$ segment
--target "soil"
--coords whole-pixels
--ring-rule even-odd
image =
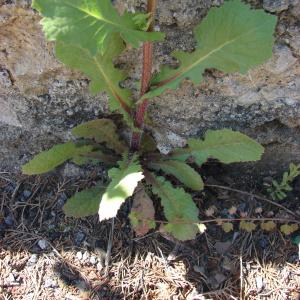
[[[0,299],[133,299],[186,299],[190,300],[209,299],[300,299],[299,247],[293,243],[299,232],[287,237],[277,229],[271,232],[264,232],[256,221],[257,229],[250,233],[239,229],[239,222],[233,221],[234,230],[226,234],[217,222],[207,223],[207,230],[193,241],[179,242],[155,229],[143,237],[136,237],[132,230],[127,216],[132,202],[128,200],[115,219],[113,228],[111,221],[99,223],[97,216],[81,219],[66,218],[61,208],[68,197],[76,191],[106,180],[102,171],[92,170],[89,175],[67,178],[55,173],[41,177],[30,177],[0,172],[0,190],[1,204],[0,227]],[[258,218],[269,217],[296,219],[300,222],[299,201],[300,180],[296,178],[292,191],[284,201],[271,203],[257,197],[267,197],[265,185],[267,181],[235,180],[224,166],[211,162],[201,171],[207,185],[204,192],[194,194],[194,199],[199,207],[202,220],[245,217]],[[108,237],[112,238],[111,256],[107,255]],[[237,209],[236,214],[230,214],[232,206]]]

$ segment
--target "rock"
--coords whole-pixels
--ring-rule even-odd
[[[263,8],[268,11],[273,12],[280,12],[288,9],[289,5],[289,0],[264,0],[263,3]]]
[[[222,255],[226,253],[228,251],[232,244],[231,242],[216,242],[215,247],[215,248],[217,252],[217,253]]]
[[[46,250],[49,246],[49,244],[47,240],[42,240],[44,239],[38,241],[38,245],[42,250]]]
[[[37,263],[38,259],[38,255],[36,254],[32,254],[27,263],[29,265],[33,265]]]
[[[82,257],[82,258],[85,262],[90,256],[89,252],[87,251],[85,251]]]
[[[299,74],[300,70],[299,57],[300,53],[299,0],[263,0],[263,9],[279,15],[276,40],[278,41],[274,48],[274,57],[264,65],[254,68],[244,75],[235,74],[225,75],[212,70],[206,73],[204,82],[196,87],[188,81],[183,82],[180,89],[169,91],[154,99],[149,109],[149,116],[161,129],[155,131],[161,151],[166,152],[175,147],[183,145],[183,141],[190,137],[202,137],[208,129],[231,128],[247,134],[264,144],[266,150],[262,161],[255,164],[245,165],[245,168],[230,166],[232,172],[242,173],[271,173],[284,171],[290,162],[300,162],[300,83]],[[35,154],[56,144],[64,141],[70,137],[70,129],[79,123],[99,117],[108,112],[107,105],[107,96],[103,93],[93,97],[88,90],[88,81],[82,74],[63,66],[53,55],[53,43],[46,42],[39,23],[40,19],[39,15],[29,7],[30,1],[5,1],[0,7],[0,43],[3,50],[0,54],[0,169],[17,170]],[[165,0],[158,2],[156,28],[167,33],[166,42],[156,44],[154,70],[158,71],[160,63],[174,65],[170,53],[176,49],[192,51],[195,45],[192,31],[195,24],[202,20],[211,6],[221,5],[224,0]],[[134,87],[134,82],[140,79],[141,68],[142,50],[130,49],[115,62],[130,73],[125,83]],[[137,11],[145,8],[146,0],[117,0],[121,11],[128,7],[132,11]],[[64,176],[73,177],[85,175],[80,169],[70,164],[61,170]],[[245,1],[256,4],[260,1]]]
[[[80,246],[81,244],[84,240],[86,236],[83,232],[79,231],[80,232],[76,232],[74,235],[74,239],[75,243],[76,246]]]
[[[259,293],[263,291],[264,286],[264,282],[263,277],[259,276],[258,276],[255,278],[256,282],[256,287],[257,293]]]
[[[4,218],[4,221],[7,226],[13,226],[14,222],[12,217],[13,216],[9,215],[8,216]]]
[[[93,265],[96,265],[98,260],[97,260],[96,256],[92,255],[90,258],[89,262]]]
[[[57,206],[58,208],[62,208],[66,202],[67,198],[66,194],[64,193],[62,193],[58,198],[57,202]]]
[[[15,282],[15,278],[13,274],[11,273],[9,274],[7,279],[9,283],[11,283]]]
[[[51,278],[46,278],[44,283],[44,287],[47,288],[54,288],[58,287],[57,281]]]
[[[76,253],[76,257],[78,260],[82,260],[83,256],[81,251],[79,251]]]
[[[200,273],[205,276],[206,276],[205,273],[206,275],[205,268],[200,266],[194,265],[193,270],[198,273]]]

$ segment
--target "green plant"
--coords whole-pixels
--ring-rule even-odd
[[[38,155],[23,167],[24,174],[41,174],[49,171],[69,160],[81,165],[89,162],[106,164],[110,167],[108,174],[111,180],[107,187],[100,186],[75,194],[64,206],[65,213],[70,216],[81,217],[98,213],[100,221],[114,217],[127,198],[133,196],[133,207],[130,215],[131,223],[138,234],[144,234],[151,228],[156,226],[153,204],[151,198],[160,198],[166,221],[160,221],[161,229],[181,240],[193,239],[199,230],[203,231],[203,225],[199,219],[199,211],[189,192],[202,190],[204,186],[202,178],[192,165],[202,166],[210,157],[225,163],[254,161],[259,160],[263,152],[263,147],[253,140],[241,133],[226,129],[214,131],[207,131],[203,140],[190,138],[185,148],[175,149],[167,156],[159,153],[149,130],[145,132],[145,116],[150,99],[169,89],[176,89],[183,79],[189,79],[198,85],[203,79],[203,73],[208,68],[215,68],[226,73],[233,72],[245,73],[251,68],[264,62],[272,55],[273,35],[277,17],[267,14],[261,10],[253,10],[248,6],[236,0],[226,2],[221,8],[212,8],[204,20],[194,30],[197,45],[195,51],[191,53],[176,50],[172,55],[179,60],[179,67],[175,68],[164,67],[153,77],[151,73],[153,46],[152,41],[163,39],[164,35],[153,31],[156,0],[148,0],[148,14],[124,13],[121,17],[117,12],[109,0],[34,0],[33,5],[43,16],[42,25],[47,38],[52,41],[56,41],[56,57],[71,68],[79,69],[91,79],[90,90],[95,94],[104,91],[109,95],[109,108],[122,114],[124,123],[132,131],[130,141],[126,141],[118,135],[119,129],[110,119],[94,120],[78,126],[71,131],[77,140],[56,146],[51,149]],[[126,74],[114,66],[113,59],[126,49],[126,44],[137,48],[140,42],[144,42],[143,49],[144,56],[141,83],[140,99],[136,103],[131,99],[131,91],[120,87],[120,82],[126,78]],[[171,179],[177,179],[185,188],[172,185]]]
[[[282,179],[280,183],[278,181],[274,180],[273,180],[271,185],[267,190],[273,200],[282,200],[286,198],[287,196],[287,192],[288,192],[292,191],[292,187],[291,184],[294,180],[294,179],[300,175],[300,164],[298,165],[291,163],[289,166],[289,170],[286,172],[284,172]]]

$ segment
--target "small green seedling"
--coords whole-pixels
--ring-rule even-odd
[[[90,90],[94,95],[105,91],[109,96],[109,107],[111,112],[119,112],[123,117],[124,124],[131,132],[131,140],[126,140],[119,135],[119,129],[111,119],[97,119],[75,127],[72,132],[76,140],[55,146],[48,151],[39,154],[23,167],[23,172],[28,175],[47,173],[70,159],[75,164],[102,163],[109,167],[108,174],[111,182],[105,187],[99,186],[77,193],[67,201],[64,210],[68,216],[82,217],[98,213],[100,221],[115,217],[124,201],[133,195],[133,205],[130,217],[133,227],[137,234],[144,234],[156,225],[152,200],[157,198],[161,200],[165,218],[160,228],[180,240],[194,239],[201,225],[198,208],[192,199],[191,192],[204,189],[204,184],[200,174],[190,165],[191,161],[198,166],[202,166],[210,158],[218,159],[221,163],[245,162],[259,160],[264,150],[257,142],[241,133],[227,129],[207,131],[203,139],[189,138],[186,147],[174,150],[166,156],[158,151],[150,130],[145,132],[145,116],[148,104],[153,97],[160,95],[166,90],[178,88],[184,79],[189,79],[195,84],[200,84],[206,69],[214,68],[226,73],[238,72],[244,74],[250,69],[264,62],[272,56],[273,36],[277,18],[260,10],[255,10],[237,0],[227,1],[221,8],[212,8],[206,17],[194,30],[194,36],[198,45],[192,53],[177,51],[171,54],[180,62],[177,68],[163,66],[158,74],[151,74],[153,42],[164,40],[164,33],[153,32],[155,0],[148,0],[148,14],[118,13],[109,0],[33,0],[33,7],[43,15],[41,23],[47,39],[56,42],[55,51],[57,59],[71,68],[81,70],[90,80]],[[122,88],[120,84],[128,75],[115,67],[113,60],[126,49],[127,45],[138,47],[143,41],[144,55],[140,99],[134,103],[130,90]],[[172,178],[181,182],[184,187],[175,186],[172,182]]]
[[[267,190],[273,200],[278,200],[280,201],[286,198],[288,192],[292,191],[292,187],[291,185],[295,178],[299,176],[300,174],[300,164],[298,165],[291,163],[289,166],[289,170],[286,172],[284,172],[282,179],[280,183],[275,180],[272,181],[272,185]]]

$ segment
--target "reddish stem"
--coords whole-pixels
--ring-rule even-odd
[[[152,75],[153,51],[153,42],[145,42],[143,45],[143,67],[141,85],[140,95],[141,97],[147,93],[149,89]],[[144,100],[137,108],[135,116],[135,126],[141,130],[143,130],[145,115],[147,110],[148,104],[148,100],[144,98]],[[151,19],[152,17],[151,23],[148,29],[149,32],[153,31],[154,23],[154,16],[156,8],[157,0],[148,0],[147,12],[151,14]],[[131,148],[134,150],[138,150],[140,146],[141,139],[141,135],[142,135],[141,131],[136,131],[138,132],[133,132],[131,142]]]

